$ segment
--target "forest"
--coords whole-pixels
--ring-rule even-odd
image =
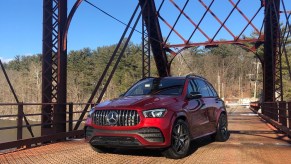
[[[256,56],[252,52],[248,52],[240,47],[233,45],[221,45],[214,48],[195,47],[187,49],[182,52],[175,57],[171,65],[171,72],[172,76],[184,76],[190,73],[193,73],[204,77],[210,81],[216,89],[221,97],[225,99],[232,99],[253,98],[260,98],[262,90],[262,66]],[[82,103],[87,102],[96,84],[111,56],[116,46],[117,45],[111,45],[107,46],[99,47],[95,49],[85,48],[78,50],[68,52],[67,71],[67,102]],[[41,54],[36,54],[31,56],[16,56],[14,60],[4,64],[5,68],[18,97],[21,102],[32,103],[41,103],[41,87],[42,63]],[[127,90],[127,88],[137,81],[142,78],[142,45],[130,43],[124,55],[102,100],[114,99]],[[16,102],[2,71],[0,72],[0,103]],[[283,66],[284,100],[291,101],[291,84],[289,74],[285,62],[283,62]],[[151,57],[151,76],[155,77],[158,76],[153,57]],[[287,53],[291,60],[291,50],[289,45]],[[169,61],[174,57],[169,54]]]

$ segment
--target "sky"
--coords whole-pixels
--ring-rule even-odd
[[[42,0],[0,0],[0,58],[4,63],[13,59],[18,55],[30,55],[37,54],[42,52]],[[125,26],[101,12],[84,1],[77,10],[72,20],[68,35],[68,50],[78,50],[87,47],[94,49],[101,46],[111,45],[118,42],[125,28]],[[88,0],[92,3],[124,23],[128,22],[139,0]],[[247,23],[236,9],[233,14],[225,24],[235,35],[239,34]],[[197,24],[205,11],[205,8],[196,0],[191,0],[185,9],[185,13],[193,19],[193,21]],[[231,10],[232,8],[228,0],[216,0],[211,8],[216,15],[223,21]],[[166,0],[163,7],[160,12],[161,16],[167,20],[172,26],[176,19],[179,14],[178,10],[171,4],[169,0]],[[208,13],[200,26],[208,36],[212,37],[220,26],[218,22],[214,19],[212,15]],[[241,0],[238,6],[246,15],[250,19],[258,9],[260,4],[260,0]],[[175,27],[185,39],[192,34],[194,27],[183,15]],[[215,39],[232,39],[232,36],[223,28]],[[191,41],[194,42],[203,42],[207,40],[200,32],[196,32]],[[257,28],[261,28],[263,17],[263,9],[253,22]],[[173,32],[169,38],[169,42],[178,44],[184,42]],[[161,30],[164,37],[170,32],[170,28],[164,23],[160,21]],[[141,43],[141,34],[135,31],[131,41],[135,43]],[[68,14],[75,1],[76,0],[68,0]],[[176,0],[175,2],[182,8],[186,0]],[[254,30],[250,27],[246,30],[245,35],[249,35]],[[291,0],[285,0],[285,5],[290,8],[291,4]],[[162,0],[156,0],[156,6],[159,6]],[[141,25],[140,21],[137,30],[141,32]],[[204,0],[205,4],[210,4],[211,0]],[[239,0],[233,0],[235,3]]]

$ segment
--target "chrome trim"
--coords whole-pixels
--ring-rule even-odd
[[[135,110],[112,110],[108,109],[110,110],[96,110],[92,116],[93,122],[95,125],[102,126],[134,126],[140,123],[140,117],[137,111]],[[110,124],[108,120],[108,114],[111,112],[116,112],[117,114],[117,120],[115,124]]]

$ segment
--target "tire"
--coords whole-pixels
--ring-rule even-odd
[[[230,135],[229,131],[228,130],[228,124],[227,117],[226,115],[222,113],[220,116],[218,121],[216,133],[213,136],[214,140],[220,142],[224,142],[228,140]]]
[[[175,122],[175,123],[172,130],[171,140],[171,146],[162,152],[163,155],[167,158],[175,159],[179,159],[184,157],[188,154],[190,146],[190,138],[189,127],[187,123],[183,120],[180,119]]]
[[[99,153],[113,153],[115,150],[115,148],[110,148],[99,146],[94,146],[90,144],[91,148],[95,151]]]

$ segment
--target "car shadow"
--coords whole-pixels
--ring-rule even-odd
[[[121,155],[140,156],[155,157],[163,157],[162,153],[160,153],[164,150],[160,149],[124,149],[120,148],[111,153]],[[190,144],[190,148],[187,156],[188,156],[196,152],[199,148],[207,145],[215,141],[210,137],[212,136],[206,136],[201,138],[193,140],[192,140]]]
[[[279,130],[271,130],[273,131],[267,130],[231,130],[230,133],[234,134],[245,135],[256,136],[261,138],[261,141],[263,141],[265,137],[266,138],[281,141],[291,145],[291,141],[287,138],[291,138],[286,134],[285,134]],[[277,135],[275,136],[268,136],[266,135],[270,134]]]
[[[162,157],[161,150],[159,149],[127,149],[120,148],[116,149],[113,153],[114,154],[122,155],[139,156],[157,157]]]
[[[207,145],[214,142],[213,138],[209,135],[210,136],[207,136],[193,140],[191,142],[190,149],[188,155],[190,155],[196,152],[199,148]]]

